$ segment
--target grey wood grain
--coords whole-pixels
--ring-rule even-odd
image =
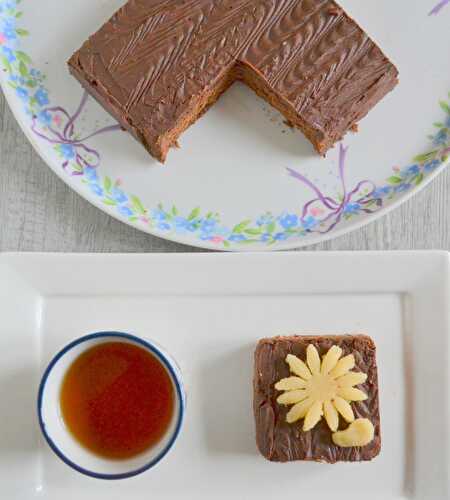
[[[34,151],[17,124],[0,91],[0,251],[111,252],[184,252],[201,250],[166,241],[140,232],[106,215],[69,189],[44,163]],[[450,207],[450,175],[448,169],[438,179],[411,200],[393,212],[362,229],[336,239],[306,248],[308,250],[376,250],[399,249],[450,249],[450,220],[448,216]]]

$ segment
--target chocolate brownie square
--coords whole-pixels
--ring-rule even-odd
[[[376,350],[375,345],[371,338],[363,335],[341,335],[337,336],[297,336],[263,339],[258,343],[255,353],[254,378],[254,409],[257,445],[262,455],[270,461],[283,462],[299,460],[333,463],[340,461],[370,461],[379,454],[381,446]]]
[[[183,131],[193,123],[236,81],[242,81],[282,113],[289,122],[304,133],[320,154],[324,154],[363,118],[398,82],[398,71],[377,45],[334,0],[170,0],[129,0],[119,11],[82,45],[69,61],[69,69],[91,95],[146,147],[150,154],[162,162]]]

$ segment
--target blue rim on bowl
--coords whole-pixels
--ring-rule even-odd
[[[167,454],[173,446],[180,433],[184,418],[185,408],[185,395],[182,383],[179,376],[175,371],[171,362],[164,353],[153,344],[133,335],[127,333],[112,331],[104,331],[85,335],[71,342],[55,355],[47,367],[42,377],[38,391],[37,408],[39,423],[42,432],[48,444],[53,451],[66,465],[83,474],[97,479],[114,480],[129,478],[140,474],[150,469],[160,462]],[[125,473],[111,474],[106,474],[94,472],[78,465],[68,458],[57,446],[48,433],[45,424],[42,413],[43,397],[47,380],[51,371],[62,356],[75,347],[85,342],[103,338],[112,338],[128,340],[140,345],[147,349],[154,354],[167,370],[170,375],[175,387],[176,397],[179,402],[179,410],[173,434],[167,444],[157,456],[143,466],[131,471]]]

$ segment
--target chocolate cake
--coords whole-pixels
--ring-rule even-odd
[[[287,121],[302,131],[320,154],[324,154],[382,98],[396,86],[398,73],[395,67],[361,28],[333,0],[130,0],[72,56],[69,62],[70,71],[95,98],[161,162],[165,161],[169,148],[175,144],[180,134],[214,103],[225,90],[237,80],[243,81],[284,115]]]
[[[340,461],[369,461],[379,454],[381,446],[376,351],[375,345],[369,337],[361,335],[354,336],[345,335],[341,336],[299,336],[264,339],[258,343],[255,353],[254,378],[254,409],[257,445],[262,455],[270,461],[283,462],[301,460],[334,463]],[[319,383],[312,382],[323,391],[323,379],[329,373],[330,379],[342,381],[343,389],[337,389],[336,401],[330,396],[331,401],[340,413],[334,412],[336,421],[323,400],[318,405],[316,418],[301,410],[301,406],[309,406],[314,414],[313,402],[297,396],[308,384],[305,379],[319,377]],[[367,425],[372,433],[366,442],[356,442],[355,446],[342,439],[348,430]],[[309,368],[314,365],[314,355],[317,363],[316,372]],[[296,400],[302,401],[296,405],[290,407]],[[297,369],[306,370],[305,376]]]

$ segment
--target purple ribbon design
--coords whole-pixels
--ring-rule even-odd
[[[303,223],[307,222],[307,218],[312,215],[310,211],[315,211],[326,214],[323,218],[319,220],[319,225],[327,229],[313,231],[322,234],[330,232],[341,220],[345,213],[351,213],[352,207],[358,207],[358,211],[362,211],[369,214],[377,211],[366,206],[373,203],[373,195],[376,191],[376,187],[374,183],[368,180],[362,180],[351,190],[347,189],[345,177],[345,166],[348,149],[340,143],[339,158],[339,177],[342,187],[342,195],[337,199],[324,195],[317,186],[303,175],[296,171],[290,168],[287,169],[290,175],[304,184],[308,187],[316,194],[315,198],[306,203],[302,210],[301,219]],[[377,207],[381,206],[382,199],[376,201]],[[366,189],[365,194],[361,195],[359,191]]]
[[[450,0],[442,0],[430,11],[429,15],[437,15],[443,8],[449,4],[450,4]]]
[[[63,107],[59,106],[51,107],[43,109],[40,113],[60,114],[66,121],[65,125],[60,127],[61,130],[57,130],[52,126],[51,122],[44,127],[44,131],[39,128],[38,116],[33,116],[31,129],[37,136],[53,145],[68,145],[73,148],[74,156],[73,160],[79,168],[73,172],[73,175],[82,175],[85,167],[97,168],[100,163],[100,155],[98,151],[86,145],[85,142],[94,137],[106,133],[121,130],[120,125],[113,125],[105,127],[86,136],[80,137],[76,137],[75,130],[75,124],[85,107],[88,99],[88,93],[84,92],[81,102],[74,114],[70,115]],[[70,164],[67,158],[62,165],[64,169]]]

